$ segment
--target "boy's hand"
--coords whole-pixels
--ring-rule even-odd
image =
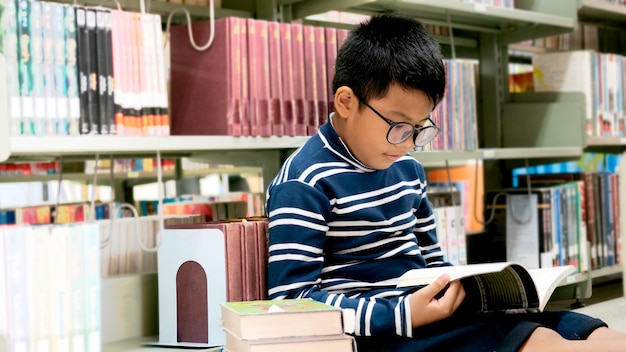
[[[432,283],[415,292],[409,296],[411,310],[412,326],[414,328],[438,321],[451,316],[455,310],[459,307],[465,297],[465,291],[461,283],[457,281],[450,283],[448,274],[444,274]],[[443,295],[439,294],[446,289]]]

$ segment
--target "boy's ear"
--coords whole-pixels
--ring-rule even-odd
[[[342,117],[347,117],[356,111],[358,107],[358,101],[353,91],[350,87],[345,86],[341,86],[336,90],[334,99],[335,105],[335,109],[336,113]]]

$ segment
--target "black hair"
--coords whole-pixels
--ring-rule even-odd
[[[394,83],[405,89],[416,89],[425,92],[435,106],[443,99],[446,82],[444,60],[439,43],[431,35],[420,21],[395,13],[387,13],[374,16],[351,31],[347,39],[338,51],[332,88],[334,93],[341,86],[351,87],[358,99],[366,102],[374,98],[382,98],[387,92],[390,85]]]

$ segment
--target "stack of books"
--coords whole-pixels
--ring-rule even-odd
[[[344,332],[342,313],[341,309],[309,299],[298,299],[294,300],[269,300],[228,302],[221,304],[222,316],[222,327],[226,334],[225,352],[290,352],[294,351],[305,352],[331,351],[340,352],[347,351],[352,352],[356,351],[354,338]]]

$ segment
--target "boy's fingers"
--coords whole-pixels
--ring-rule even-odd
[[[445,288],[448,284],[450,280],[449,274],[444,274],[435,280],[435,281],[418,291],[430,298],[433,298]]]

